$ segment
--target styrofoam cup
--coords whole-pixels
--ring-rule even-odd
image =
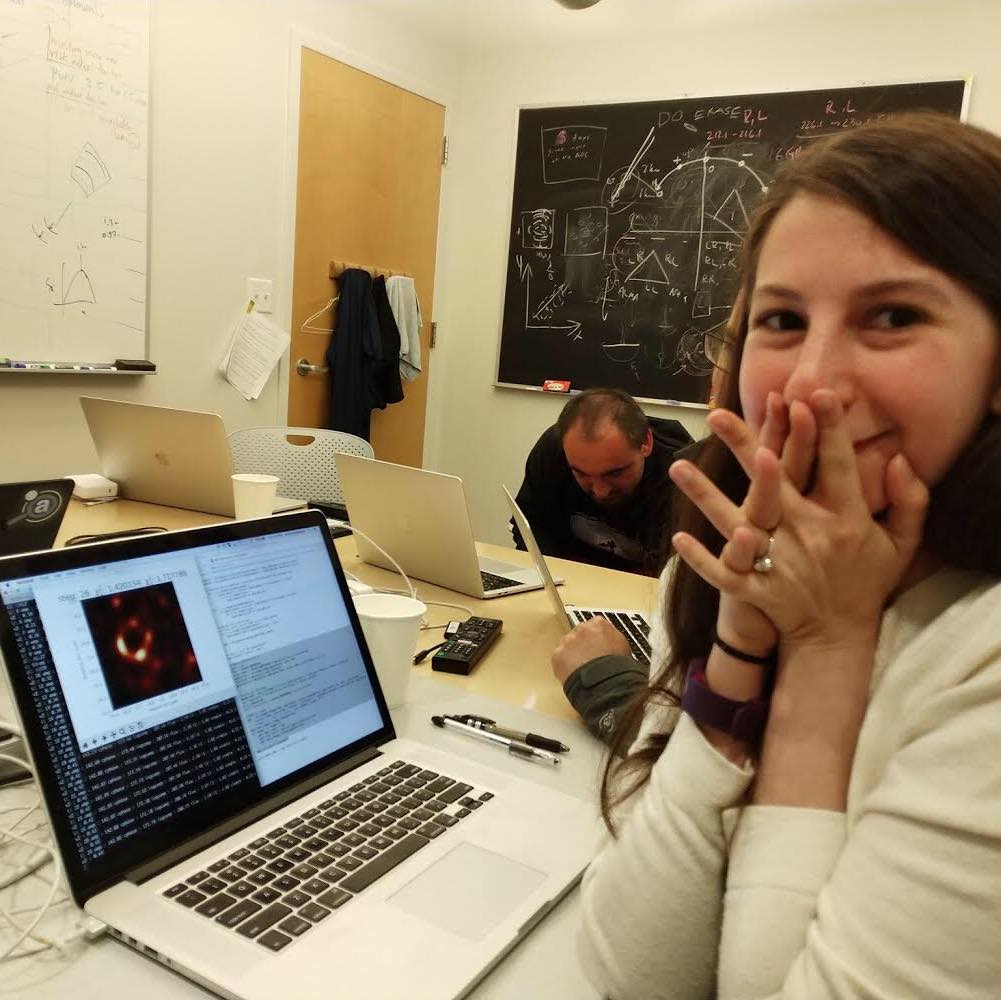
[[[420,601],[403,595],[371,593],[354,596],[354,603],[388,708],[397,708],[403,704],[406,698],[421,620],[428,608]]]
[[[279,478],[271,475],[257,474],[235,474],[231,477],[233,486],[235,519],[243,519],[269,516],[272,514]]]

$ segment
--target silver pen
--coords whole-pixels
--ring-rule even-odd
[[[569,751],[570,747],[562,742],[533,733],[521,732],[498,724],[492,719],[481,716],[466,714],[452,717],[458,721],[470,726],[506,737],[533,747],[555,753],[564,753]]]
[[[560,762],[560,758],[554,754],[488,731],[483,730],[467,725],[448,716],[434,715],[430,718],[434,725],[440,728],[448,728],[462,733],[475,739],[493,743],[507,748],[509,754],[528,760],[535,760],[557,766]]]

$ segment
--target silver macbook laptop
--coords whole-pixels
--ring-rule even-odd
[[[393,565],[363,536],[368,536],[400,563],[406,574],[482,600],[542,588],[543,582],[537,570],[478,556],[460,478],[411,467],[339,453],[335,459],[352,527],[365,533],[354,535],[360,559],[391,570]]]
[[[538,545],[527,519],[507,487],[503,486],[513,517],[540,574],[557,616],[567,631],[594,617],[603,617],[616,627],[628,641],[634,658],[645,664],[649,664],[651,649],[649,641],[650,626],[643,612],[633,609],[617,609],[584,607],[576,605],[565,605],[556,587],[545,559]]]
[[[119,485],[119,497],[232,517],[235,513],[231,477],[233,471],[231,455],[224,425],[220,416],[216,414],[83,396],[80,400],[104,475]],[[277,512],[305,506],[304,501],[277,496],[272,510]]]
[[[396,735],[323,516],[313,511],[0,559],[0,646],[72,896],[124,943],[226,997],[248,1000],[358,998],[437,1000],[463,995],[576,882],[593,849],[594,810],[585,802]]]

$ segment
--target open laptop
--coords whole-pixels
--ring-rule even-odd
[[[634,609],[617,609],[584,607],[576,605],[565,605],[559,593],[527,519],[507,487],[502,486],[516,524],[534,561],[558,618],[567,631],[594,617],[604,617],[620,631],[629,643],[632,654],[637,660],[645,664],[650,664],[651,647],[649,641],[650,626],[644,613]]]
[[[69,478],[51,480],[0,484],[0,556],[50,548],[54,542],[68,505],[75,484]]]
[[[119,494],[123,498],[233,517],[235,512],[231,476],[234,470],[226,432],[221,416],[216,414],[83,396],[80,400],[104,475],[118,484]],[[273,505],[274,512],[303,507],[306,501],[278,496]]]
[[[464,994],[578,879],[594,847],[594,810],[588,803],[396,735],[322,513],[309,511],[0,559],[0,647],[72,896],[118,939],[222,995],[243,1000],[358,998],[440,1000]]]
[[[455,591],[483,599],[543,588],[543,582],[537,570],[478,556],[461,480],[455,476],[339,453],[335,460],[352,527],[360,531],[355,536],[359,556],[363,561],[391,570],[393,566],[369,539],[394,557],[407,574]]]

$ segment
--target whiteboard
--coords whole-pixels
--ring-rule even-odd
[[[0,0],[0,355],[23,360],[98,362],[147,357],[147,263],[149,69],[149,0]]]

